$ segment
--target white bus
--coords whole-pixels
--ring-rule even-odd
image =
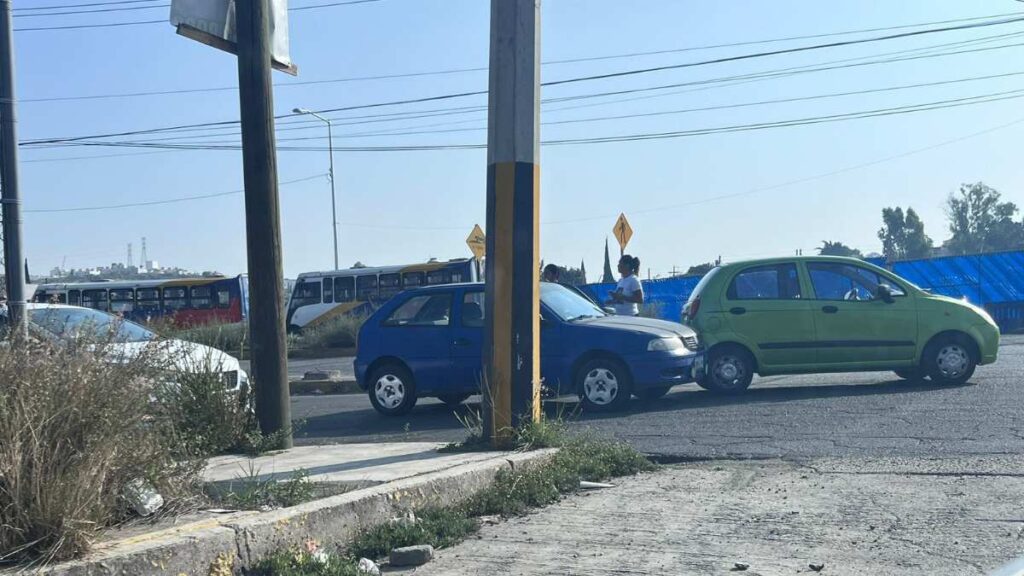
[[[353,268],[342,270],[301,273],[298,278],[289,298],[286,321],[289,332],[296,332],[319,325],[333,318],[352,313],[368,313],[402,291],[423,286],[480,281],[483,273],[480,265],[475,259],[457,259],[444,262],[433,260],[427,263],[395,266]]]

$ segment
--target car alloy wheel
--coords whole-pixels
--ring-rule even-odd
[[[374,388],[374,392],[378,402],[382,406],[390,410],[395,410],[399,408],[405,399],[406,393],[405,383],[399,377],[393,374],[385,374],[376,380]]]
[[[589,401],[598,406],[606,406],[612,404],[619,393],[619,384],[618,379],[614,373],[607,368],[599,367],[591,370],[586,374],[583,384],[584,393]]]

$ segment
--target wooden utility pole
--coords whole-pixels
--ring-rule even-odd
[[[487,261],[484,360],[484,407],[485,429],[495,447],[507,446],[513,431],[524,422],[540,419],[539,236],[539,114],[540,0],[491,0],[491,12],[486,244]]]
[[[249,326],[251,339],[251,363],[255,385],[256,411],[261,430],[264,434],[283,432],[280,448],[290,448],[292,444],[289,393],[287,375],[287,350],[283,304],[284,289],[271,74],[271,55],[268,0],[242,0],[235,3],[244,178],[250,300]]]
[[[18,166],[18,147],[12,14],[11,0],[0,0],[0,185],[2,189],[2,215],[7,301],[13,333],[25,335],[27,331],[25,284],[25,261],[23,256],[21,224],[21,205]]]

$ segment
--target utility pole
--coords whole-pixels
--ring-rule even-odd
[[[25,262],[22,249],[21,212],[18,166],[18,147],[12,13],[11,0],[0,0],[0,185],[2,189],[2,209],[5,267],[8,308],[14,334],[27,335],[25,285]]]
[[[287,350],[283,310],[284,281],[282,267],[279,205],[272,93],[268,0],[248,0],[235,3],[245,198],[248,263],[250,290],[250,326],[252,370],[255,384],[256,414],[262,433],[283,433],[280,448],[292,447],[289,392],[287,377]]]
[[[540,418],[539,321],[539,116],[540,0],[491,0],[486,238],[486,297],[483,389],[485,430],[496,448],[508,446],[513,430],[523,423]]]

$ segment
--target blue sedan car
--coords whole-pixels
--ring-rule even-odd
[[[541,374],[545,387],[559,394],[576,393],[588,410],[614,410],[624,408],[632,394],[649,400],[663,396],[673,385],[693,381],[696,373],[704,369],[704,357],[695,332],[681,324],[645,318],[612,316],[574,292],[557,284],[541,283]],[[401,293],[379,309],[361,327],[355,364],[356,377],[376,410],[386,415],[401,415],[411,410],[420,397],[436,397],[453,406],[480,391],[482,374],[482,346],[484,335],[484,284],[461,284],[429,287]]]

